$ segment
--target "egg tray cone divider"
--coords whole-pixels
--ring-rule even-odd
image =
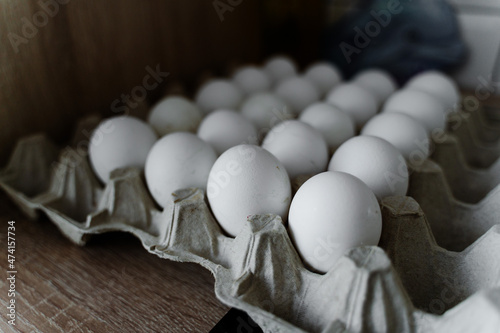
[[[437,245],[424,213],[420,208],[417,202],[409,197],[390,197],[384,199],[382,205],[384,220],[382,237],[379,245],[385,250],[399,275],[414,305],[418,308],[427,311],[441,313],[455,306],[480,290],[500,288],[500,231],[500,225],[495,225],[473,243],[461,252],[450,251]]]
[[[37,134],[32,136],[24,138],[17,142],[8,164],[0,173],[0,186],[22,210],[28,217],[32,219],[36,218],[38,204],[42,202],[44,198],[44,194],[48,189],[50,185],[50,176],[52,168],[52,164],[57,160],[58,152],[58,148],[43,134]]]
[[[432,160],[439,164],[455,198],[466,203],[477,203],[481,200],[500,183],[500,159],[496,160],[489,168],[476,168],[472,167],[467,163],[460,147],[460,143],[454,135],[447,135],[445,140],[435,145],[435,149],[432,155]]]
[[[486,146],[498,146],[500,143],[500,126],[496,125],[493,125],[491,121],[486,120],[486,116],[484,111],[481,107],[477,112],[468,113],[470,114],[470,121],[465,124],[470,127],[481,143],[482,143]]]
[[[449,250],[456,251],[462,251],[494,227],[500,223],[500,184],[488,193],[479,203],[473,204],[465,203],[455,199],[449,187],[441,167],[431,160],[427,160],[415,168],[411,174],[408,195],[416,200],[425,214],[437,243]]]
[[[145,187],[139,171],[135,169],[122,169],[114,171],[106,187],[102,188],[91,171],[87,158],[67,148],[57,157],[57,149],[43,134],[20,140],[8,165],[0,174],[0,185],[31,218],[37,217],[37,211],[43,211],[69,239],[82,246],[91,235],[112,231],[122,231],[134,234],[149,252],[171,260],[197,263],[209,269],[215,276],[215,291],[219,300],[228,305],[244,310],[267,332],[424,332],[461,331],[466,325],[483,326],[483,332],[498,332],[500,328],[500,312],[498,282],[498,273],[490,275],[491,271],[498,267],[498,229],[493,229],[474,243],[473,247],[479,250],[455,254],[437,246],[423,214],[413,199],[405,197],[394,198],[382,204],[384,226],[381,244],[389,256],[380,247],[358,247],[346,253],[326,275],[315,274],[304,267],[291,242],[280,218],[268,215],[252,216],[239,235],[233,239],[224,235],[208,208],[203,191],[196,189],[176,190],[172,202],[162,211],[157,209]],[[454,302],[445,304],[445,309],[452,308],[439,316],[424,312],[415,306],[425,309],[430,298],[440,298],[442,294],[432,295],[446,283],[442,280],[423,279],[427,284],[413,280],[414,276],[405,274],[405,257],[410,258],[418,268],[412,271],[418,274],[436,276],[435,272],[451,255],[456,258],[445,265],[452,277],[462,282],[472,270],[471,279],[463,283],[468,287]],[[415,295],[424,287],[431,288],[420,295]],[[409,234],[414,236],[414,242],[407,242]],[[33,162],[33,155],[37,157],[37,164]],[[422,256],[409,255],[420,252]]]
[[[475,139],[476,143],[483,147],[498,147],[500,144],[500,122],[497,120],[489,120],[485,110],[488,107],[480,107],[477,111],[471,112],[455,112],[448,115],[447,124],[448,130],[451,132],[456,132],[461,126],[465,126],[469,128],[470,134],[465,131],[459,131],[460,138],[467,139],[472,135]],[[489,109],[498,110],[498,108],[491,108]]]
[[[463,154],[468,164],[474,167],[481,168],[488,168],[498,160],[500,156],[500,144],[486,144],[479,139],[476,133],[478,131],[482,131],[484,128],[475,128],[475,126],[470,118],[466,119],[461,118],[460,123],[454,124],[452,121],[447,124],[452,133],[456,135],[460,143]]]

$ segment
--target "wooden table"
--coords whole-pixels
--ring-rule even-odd
[[[0,198],[0,266],[2,270],[0,284],[0,332],[180,332],[208,332],[229,309],[217,300],[213,292],[214,280],[209,271],[195,264],[171,262],[148,253],[136,238],[128,234],[114,233],[96,236],[84,247],[78,247],[65,238],[45,216],[33,222],[24,217],[2,192]],[[10,219],[15,221],[16,247],[15,255],[16,277],[16,329],[12,329],[7,323],[8,287],[6,278],[7,272],[7,223]]]

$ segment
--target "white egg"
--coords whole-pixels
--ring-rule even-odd
[[[271,87],[271,80],[266,72],[262,69],[258,68],[254,66],[247,66],[239,68],[234,74],[233,79],[234,83],[247,95],[253,94],[261,92],[269,91]]]
[[[311,178],[302,185],[294,197],[290,208],[288,226],[290,236],[299,254],[307,266],[318,272],[325,273],[331,269],[342,255],[349,249],[360,246],[377,246],[380,239],[382,227],[382,220],[380,208],[376,198],[372,191],[359,179],[348,174],[340,172],[324,172]]]
[[[273,82],[276,83],[280,81],[297,75],[297,66],[293,60],[288,57],[284,56],[275,56],[268,59],[264,64],[264,69],[267,73]]]
[[[350,83],[345,83],[336,85],[326,98],[326,102],[335,106],[348,113],[353,119],[357,128],[361,128],[367,121],[377,113],[377,101],[373,94],[364,88],[356,84]]]
[[[359,72],[352,80],[353,82],[359,85],[372,93],[376,97],[379,104],[381,104],[392,94],[399,88],[395,80],[388,72],[378,69],[369,69]]]
[[[143,170],[147,155],[150,149],[157,140],[157,136],[152,127],[145,122],[136,118],[128,116],[120,116],[103,120],[93,132],[90,140],[89,151],[89,157],[90,163],[97,176],[103,183],[107,183],[111,172],[116,169],[126,167],[136,167]]]
[[[281,81],[278,85],[275,91],[276,95],[282,98],[290,107],[291,111],[295,114],[297,114],[313,103],[318,101],[320,97],[318,90],[310,81],[302,77],[294,77]]]
[[[212,145],[218,155],[222,154],[226,150],[234,146],[246,143],[247,144],[258,144],[258,134],[256,129],[252,122],[240,114],[229,110],[217,110],[206,116],[200,125],[198,131],[198,136],[205,141]]]
[[[177,132],[165,136],[156,142],[149,153],[146,160],[145,173],[146,182],[150,192],[155,200],[160,206],[165,207],[168,203],[172,201],[172,193],[177,190],[185,188],[193,187],[205,189],[210,171],[217,158],[216,154],[212,147],[192,133],[182,132]]]
[[[192,102],[186,98],[179,96],[168,96],[157,103],[150,111],[148,117],[148,122],[155,130],[160,137],[172,132],[181,131],[196,132],[198,126],[202,119],[202,114],[198,107]]]
[[[339,84],[342,80],[342,75],[339,69],[334,65],[330,63],[326,62],[320,62],[314,64],[307,68],[304,74],[304,77],[310,80],[317,88],[321,95],[324,95],[330,91],[335,85]]]
[[[347,141],[339,147],[332,157],[328,167],[328,171],[338,171],[345,172],[357,177],[365,183],[374,193],[380,200],[388,196],[405,196],[408,188],[409,176],[407,165],[405,159],[394,146],[385,140],[377,137],[369,136],[357,136]]]
[[[219,157],[211,169],[207,185],[207,197],[214,216],[224,231],[231,236],[236,236],[247,222],[247,216],[255,214],[275,214],[286,220],[291,198],[291,186],[286,170],[276,157],[260,147],[251,145],[240,145],[229,149]]]
[[[206,113],[210,112],[217,109],[237,109],[241,103],[243,96],[243,92],[231,81],[219,79],[213,79],[201,86],[196,95],[195,100],[200,109]]]
[[[406,160],[412,165],[419,163],[428,158],[430,147],[430,141],[425,128],[419,121],[403,113],[394,112],[392,113],[383,113],[372,118],[363,128],[361,132],[362,135],[368,135],[378,137],[384,139],[396,147]]]
[[[243,103],[241,109],[242,115],[251,120],[258,130],[269,130],[281,121],[293,118],[293,115],[284,100],[272,93],[260,93],[248,97]]]
[[[383,106],[383,112],[398,112],[406,114],[414,118],[422,123],[430,135],[436,130],[444,130],[446,118],[442,103],[434,97],[425,92],[407,89],[403,89],[390,96]]]
[[[325,140],[319,132],[309,125],[297,120],[287,120],[272,128],[266,136],[262,144],[263,148],[270,152],[279,159],[286,169],[290,177],[294,178],[300,175],[307,174],[316,174],[325,170],[328,162],[328,148]]]
[[[413,78],[408,81],[405,87],[425,92],[433,96],[441,101],[445,107],[445,112],[448,113],[458,109],[460,101],[460,92],[458,86],[455,81],[445,74],[437,71],[427,71],[413,77]]]
[[[329,147],[330,151],[334,151],[344,142],[355,135],[355,124],[351,117],[346,113],[330,104],[324,103],[315,103],[304,110],[300,115],[299,120],[310,125],[323,135]]]

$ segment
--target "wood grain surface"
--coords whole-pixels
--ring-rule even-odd
[[[0,332],[65,332],[208,332],[229,309],[220,303],[214,295],[214,280],[209,271],[195,264],[171,262],[148,253],[133,236],[121,233],[99,235],[84,247],[78,247],[63,237],[56,227],[44,217],[35,221],[27,220],[2,192],[0,198],[0,266],[2,270],[0,284]],[[16,221],[16,298],[17,319],[15,329],[7,325],[6,308],[8,300],[6,279],[7,263],[7,223],[10,219]]]
[[[230,11],[226,11],[222,21],[211,1],[199,0],[150,0],[146,1],[128,0],[1,0],[0,5],[0,162],[4,162],[17,138],[30,133],[45,131],[56,141],[63,142],[68,140],[75,120],[85,114],[98,112],[110,116],[112,102],[123,94],[130,94],[134,87],[142,85],[147,72],[146,67],[155,68],[159,66],[162,71],[171,73],[167,80],[181,81],[189,86],[203,70],[220,70],[230,61],[249,62],[260,60],[259,1],[242,1]],[[50,16],[42,7],[41,3],[59,3],[57,11],[53,4]],[[161,86],[148,92],[148,98],[158,97],[163,92]]]

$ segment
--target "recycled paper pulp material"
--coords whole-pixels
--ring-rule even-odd
[[[197,263],[210,270],[215,277],[215,294],[223,304],[246,311],[266,332],[464,332],[476,331],[496,333],[500,332],[500,232],[497,203],[500,199],[499,191],[493,190],[477,205],[465,205],[452,196],[442,169],[435,162],[427,161],[412,172],[410,197],[389,197],[382,200],[383,230],[379,246],[362,246],[348,251],[326,275],[317,274],[305,269],[280,218],[273,215],[252,215],[243,229],[234,239],[225,235],[212,215],[202,190],[193,188],[174,191],[170,204],[160,211],[147,191],[140,171],[133,168],[114,170],[109,183],[103,187],[92,172],[86,155],[67,148],[61,151],[42,134],[19,140],[7,167],[0,172],[0,186],[29,217],[34,218],[43,211],[73,243],[84,245],[91,235],[114,231],[122,231],[134,234],[149,252],[170,260]],[[95,119],[83,122],[78,131],[98,123]],[[291,181],[297,189],[309,176]],[[72,143],[80,143],[86,138],[77,136]]]

